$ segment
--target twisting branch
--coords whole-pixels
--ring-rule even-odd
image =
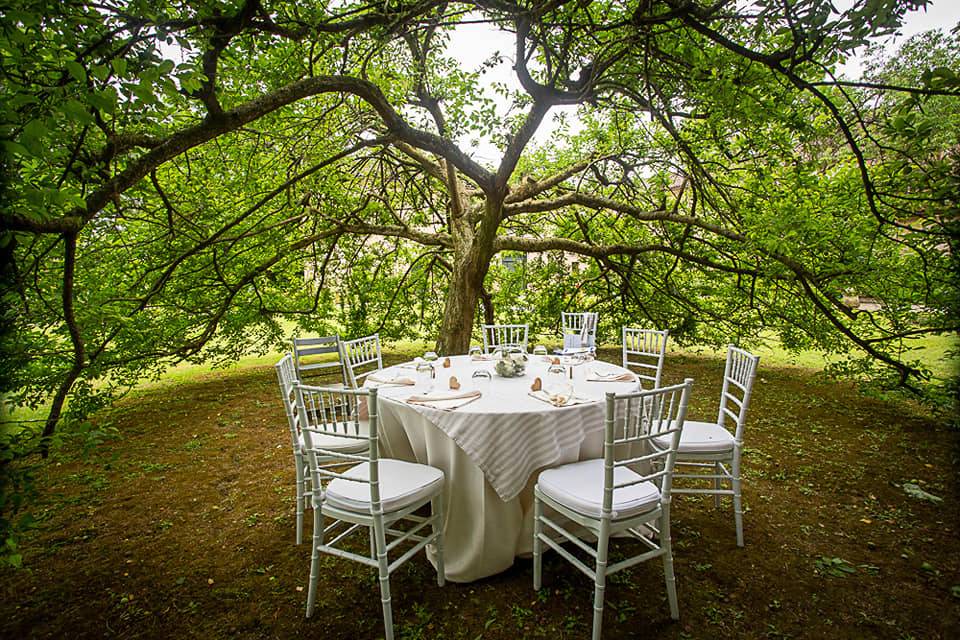
[[[75,209],[68,215],[61,218],[39,220],[17,213],[6,214],[0,222],[5,229],[38,233],[58,233],[77,232],[92,219],[115,197],[135,184],[156,167],[190,149],[238,128],[291,103],[309,96],[325,93],[345,92],[358,96],[377,111],[390,133],[405,142],[442,156],[452,163],[486,191],[493,190],[493,174],[478,164],[451,142],[436,135],[416,129],[407,124],[386,98],[378,86],[366,80],[340,76],[317,76],[298,81],[218,115],[212,115],[202,122],[174,133],[115,176],[108,180],[86,198],[85,207]]]
[[[61,301],[64,322],[69,332],[73,354],[70,368],[62,379],[53,399],[41,436],[41,455],[45,458],[49,455],[50,439],[60,419],[68,394],[85,366],[85,357],[84,344],[74,312],[74,287],[77,239],[76,234],[65,234],[63,238],[64,246],[64,266],[62,282]]]

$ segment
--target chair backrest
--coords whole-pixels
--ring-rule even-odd
[[[622,330],[622,346],[623,368],[635,367],[640,370],[636,372],[640,380],[641,388],[655,388],[660,387],[669,331],[631,328],[624,326]]]
[[[725,428],[725,421],[729,418],[735,422],[735,439],[738,443],[742,443],[742,436],[753,385],[759,360],[759,356],[754,355],[731,344],[728,348],[717,423]]]
[[[482,324],[484,352],[489,354],[499,347],[520,347],[524,352],[528,352],[528,324],[515,324],[495,325]]]
[[[299,451],[299,433],[297,428],[296,411],[296,396],[294,388],[298,381],[294,365],[294,359],[290,353],[286,353],[275,366],[281,393],[292,439],[291,443],[295,451]]]
[[[298,337],[293,338],[293,354],[298,378],[302,378],[305,373],[313,372],[336,373],[340,375],[341,381],[345,383],[343,363],[340,358],[340,339],[338,335],[302,338]],[[337,359],[331,360],[325,357],[321,361],[317,361],[318,357],[328,356],[333,353]]]
[[[360,379],[373,372],[383,368],[381,349],[378,333],[365,337],[347,341],[341,341],[341,356],[344,366],[347,386],[354,389],[360,387]]]
[[[296,400],[296,424],[303,437],[303,452],[309,464],[313,488],[325,487],[328,482],[336,478],[370,485],[371,514],[380,514],[377,390],[313,386],[296,383],[294,387]],[[369,475],[365,478],[356,478],[344,475],[344,463],[369,463]],[[367,433],[361,432],[360,406],[363,401],[367,403],[369,424]],[[344,447],[330,447],[331,442],[351,444],[360,441],[368,443],[368,447],[365,451],[360,447],[346,447],[350,452],[344,452]],[[318,507],[323,492],[314,489],[314,506]]]
[[[592,312],[585,312],[573,313],[561,312],[561,318],[563,337],[563,349],[587,347],[596,348],[596,334],[598,319],[598,313]]]
[[[602,513],[604,517],[611,517],[613,493],[616,489],[648,481],[656,483],[660,491],[661,505],[669,504],[673,470],[686,413],[693,380],[688,378],[680,384],[650,390],[624,394],[606,393],[604,456],[604,491]],[[614,471],[615,467],[631,467],[640,477],[621,483],[614,483]],[[664,435],[670,447],[663,448]],[[644,474],[639,471],[645,467],[650,471]],[[657,447],[650,441],[657,437]]]

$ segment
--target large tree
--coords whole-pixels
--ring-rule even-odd
[[[397,336],[430,330],[445,352],[466,351],[479,309],[492,321],[499,307],[540,316],[575,302],[604,309],[608,322],[653,322],[687,338],[752,337],[774,327],[788,346],[856,350],[893,371],[899,385],[914,386],[926,373],[904,354],[905,338],[957,330],[950,259],[956,255],[957,119],[956,39],[941,44],[935,68],[917,76],[891,69],[868,82],[838,81],[833,70],[858,47],[896,30],[906,13],[927,1],[869,0],[836,14],[827,0],[741,3],[674,0],[615,2],[418,1],[321,3],[242,0],[181,4],[140,0],[97,4],[28,2],[4,11],[2,37],[4,178],[3,244],[13,267],[3,298],[17,314],[6,339],[17,403],[36,404],[52,399],[43,434],[52,435],[69,397],[71,410],[86,414],[120,388],[179,359],[231,359],[254,343],[279,340],[278,317],[298,317],[303,327],[378,329]],[[481,22],[511,35],[515,87],[484,86],[481,69],[461,69],[450,52],[457,26]],[[507,250],[547,256],[527,277],[540,289],[535,296],[498,268],[493,257]],[[495,143],[502,157],[492,166],[474,159],[465,143],[480,136]],[[561,106],[577,117],[537,145],[534,136]],[[846,294],[870,295],[884,302],[879,312],[860,311],[843,304]],[[587,266],[575,273],[560,255],[582,257]],[[933,103],[942,117],[932,124],[927,112]]]

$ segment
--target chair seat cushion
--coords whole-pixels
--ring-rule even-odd
[[[593,518],[601,518],[604,478],[604,460],[594,459],[569,464],[542,471],[536,483],[541,493],[577,512]],[[614,489],[612,510],[614,519],[628,518],[656,508],[660,500],[660,493],[656,485],[648,480],[634,485]],[[614,485],[640,479],[640,475],[625,467],[615,467],[614,472]]]
[[[721,453],[734,450],[734,437],[723,427],[715,423],[685,421],[681,433],[678,455],[686,453],[693,454]],[[654,444],[659,448],[669,448],[673,433],[653,438]]]
[[[421,501],[440,492],[443,486],[444,476],[442,471],[431,466],[394,459],[379,459],[379,482],[381,502],[384,512],[396,511]],[[325,494],[325,500],[329,505],[346,510],[365,513],[370,511],[370,485],[364,482],[355,482],[337,477],[328,484]],[[348,477],[363,479],[369,478],[369,463],[361,463],[346,471],[344,475]]]
[[[367,450],[369,443],[367,439],[358,440],[321,433],[313,430],[310,434],[312,444],[314,448],[326,449],[341,453],[357,453]],[[369,433],[369,421],[360,420],[359,423],[359,434],[366,437]],[[302,449],[306,447],[304,433],[299,434],[300,445]],[[348,433],[353,434],[354,427],[352,423],[346,428]]]

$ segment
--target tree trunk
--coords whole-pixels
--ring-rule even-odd
[[[80,366],[74,366],[67,374],[59,386],[46,419],[41,437],[39,449],[42,458],[46,459],[49,455],[54,433],[61,417],[63,409],[65,405],[67,397],[82,370]]]
[[[484,205],[484,211],[477,231],[467,222],[467,215],[455,220],[453,225],[454,253],[453,267],[446,297],[443,323],[438,341],[438,352],[447,355],[462,354],[467,352],[470,346],[473,323],[479,299],[482,294],[484,281],[494,254],[493,248],[502,213],[503,193],[494,198],[488,197]]]
[[[477,248],[473,247],[464,258],[455,262],[446,297],[443,322],[438,342],[440,353],[447,355],[462,354],[468,351],[471,341],[472,328],[478,301],[485,276],[489,267],[489,258],[480,261]]]
[[[487,291],[485,287],[482,287],[480,293],[480,299],[483,309],[484,323],[489,324],[494,324],[495,320],[493,300],[491,294]]]
[[[71,368],[62,381],[55,396],[43,430],[40,445],[40,452],[43,458],[48,457],[53,434],[59,421],[69,393],[85,366],[85,354],[84,345],[74,312],[74,281],[76,261],[77,233],[64,234],[64,272],[61,299],[65,323],[69,331],[73,348],[73,362]]]

